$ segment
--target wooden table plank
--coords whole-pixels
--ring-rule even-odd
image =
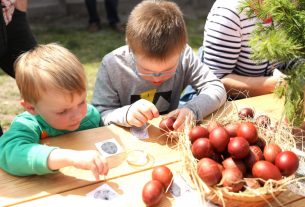
[[[270,204],[271,206],[276,207],[288,206],[291,207],[298,207],[305,206],[305,197],[298,195],[297,195],[292,192],[288,190],[279,195],[276,200],[273,200]],[[303,203],[303,205],[299,205],[302,203]]]
[[[80,188],[56,195],[55,195],[25,203],[17,205],[15,206],[22,207],[38,207],[42,206],[47,207],[53,207],[60,202],[64,202],[68,206],[73,206],[77,201],[80,206],[85,206],[90,202],[90,207],[101,206],[101,203],[97,201],[91,203],[85,196],[86,194],[100,186],[105,183],[110,186],[122,197],[120,206],[131,207],[144,207],[145,205],[142,199],[142,190],[145,183],[151,180],[151,174],[152,170],[146,170],[146,171],[135,173],[131,175],[109,180],[105,182],[100,183]],[[161,202],[158,206],[161,207],[175,206],[175,201],[168,191],[168,193],[166,193]],[[172,170],[173,174],[177,174],[182,164],[176,163],[167,166]],[[104,204],[102,206],[109,206],[113,205],[112,203],[108,205]]]
[[[229,116],[227,115],[237,116],[237,114],[238,110],[245,107],[249,107],[253,109],[254,109],[255,113],[258,114],[265,114],[276,120],[280,120],[283,116],[284,112],[283,113],[284,105],[284,100],[282,99],[277,98],[274,94],[268,94],[266,95],[258,96],[249,98],[241,99],[234,101],[227,101],[223,107],[222,107],[206,119],[208,121],[214,117]]]

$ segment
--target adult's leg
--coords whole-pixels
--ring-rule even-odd
[[[96,0],[85,0],[85,2],[89,16],[89,24],[92,23],[96,23],[100,24],[100,20],[97,10],[97,4]]]
[[[0,46],[1,44],[0,51],[0,61],[2,58],[2,56],[5,52],[7,43],[6,26],[3,15],[2,5],[0,4],[1,5],[0,10]]]
[[[6,35],[6,25],[3,17],[3,13],[1,4],[0,3],[1,8],[0,6],[0,46],[1,44],[0,49],[0,60],[2,59],[2,55],[5,53],[6,47],[6,40],[7,42]],[[0,126],[0,135],[1,137],[3,133],[1,125]]]
[[[15,74],[13,66],[14,62],[20,54],[29,50],[33,48],[37,45],[37,43],[32,33],[29,25],[27,20],[26,13],[15,9],[12,19],[12,21],[8,24],[6,28],[7,32],[7,49],[4,55],[1,57],[0,66],[7,74],[14,78]]]
[[[108,22],[110,26],[115,25],[120,22],[120,20],[118,14],[118,0],[105,0],[105,5],[107,16]]]

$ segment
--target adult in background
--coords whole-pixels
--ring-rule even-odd
[[[255,15],[250,17],[246,16],[246,11],[239,12],[240,4],[240,0],[231,0],[229,4],[227,0],[216,0],[207,18],[204,35],[203,48],[203,52],[201,56],[202,61],[212,70],[217,77],[221,79],[224,84],[229,96],[233,97],[250,96],[254,96],[272,93],[278,84],[280,84],[284,76],[277,68],[281,67],[278,62],[266,60],[258,63],[250,59],[251,49],[248,43],[251,37],[250,36],[251,32],[255,29],[255,23],[260,22],[267,26],[272,24],[272,18],[264,19],[258,19]],[[258,6],[259,2],[253,6]]]
[[[116,31],[122,32],[123,31],[121,27],[119,25],[120,20],[118,14],[118,0],[104,0],[106,13],[107,15],[107,19],[110,27]],[[89,16],[89,25],[88,30],[91,32],[96,32],[101,29],[100,20],[97,9],[97,1],[95,0],[85,0],[85,2]]]
[[[37,45],[36,41],[31,31],[27,20],[26,13],[28,4],[28,0],[1,0],[0,19],[0,67],[2,70],[13,78],[15,78],[14,66],[14,62],[20,54],[33,48]],[[0,125],[0,137],[2,134],[2,130]]]
[[[0,50],[0,65],[1,69],[5,71],[9,75],[14,78],[15,74],[13,66],[15,60],[20,54],[33,48],[37,45],[37,43],[30,29],[26,14],[28,4],[28,0],[1,0],[1,8],[2,6],[0,17],[0,41],[1,45]]]

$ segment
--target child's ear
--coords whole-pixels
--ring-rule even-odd
[[[21,101],[20,103],[22,107],[23,106],[25,110],[32,114],[32,115],[36,115],[37,114],[35,110],[35,106],[32,104],[26,101],[22,100]]]

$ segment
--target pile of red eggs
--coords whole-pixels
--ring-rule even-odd
[[[283,176],[289,176],[295,173],[299,164],[299,160],[295,153],[288,151],[284,151],[276,144],[272,142],[266,145],[265,141],[258,137],[258,127],[268,128],[271,122],[269,117],[265,115],[258,116],[255,120],[253,110],[249,108],[243,108],[239,113],[240,121],[223,126],[219,123],[215,121],[210,123],[207,127],[201,126],[196,126],[191,129],[189,133],[189,138],[192,144],[191,149],[194,157],[199,160],[197,164],[197,172],[199,176],[208,186],[212,186],[216,185],[220,186],[227,187],[229,191],[236,192],[243,190],[247,186],[251,188],[256,188],[261,187],[262,182],[270,179],[277,180],[281,180]]]

